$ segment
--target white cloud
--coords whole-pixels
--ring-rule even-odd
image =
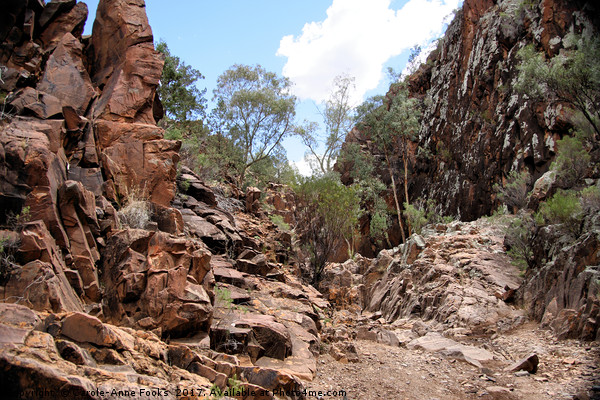
[[[296,168],[301,175],[306,176],[311,176],[312,174],[312,169],[310,165],[310,162],[304,158],[298,161],[288,161],[290,165]]]
[[[441,35],[444,18],[459,6],[460,0],[411,0],[399,10],[390,9],[390,0],[334,0],[327,12],[327,17],[324,21],[307,23],[299,36],[286,36],[281,39],[277,55],[287,57],[287,62],[283,69],[283,74],[295,83],[294,90],[296,95],[303,99],[311,99],[320,102],[327,98],[333,78],[342,73],[347,73],[356,78],[356,95],[361,99],[367,91],[376,88],[384,76],[383,66],[386,61],[417,44],[425,43],[430,39]]]

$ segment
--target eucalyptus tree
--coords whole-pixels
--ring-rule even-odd
[[[387,96],[373,96],[360,106],[357,111],[360,131],[371,141],[375,151],[383,155],[386,167],[391,180],[392,191],[403,242],[406,240],[402,218],[402,210],[399,198],[394,171],[393,155],[395,151],[399,151],[403,166],[404,182],[404,202],[409,203],[408,186],[409,150],[409,143],[416,139],[419,127],[420,110],[416,99],[410,98],[406,83],[397,83],[392,86],[391,94]]]
[[[213,92],[216,106],[211,115],[211,125],[213,133],[220,134],[230,140],[239,150],[239,158],[234,160],[240,185],[244,183],[248,170],[267,160],[282,149],[281,143],[283,139],[294,131],[294,124],[296,97],[290,92],[291,84],[290,80],[268,71],[259,65],[251,66],[235,64],[218,77],[216,88]]]
[[[354,107],[351,101],[352,91],[355,86],[355,78],[342,74],[333,79],[333,90],[323,108],[319,110],[324,122],[324,132],[320,133],[320,126],[315,122],[305,121],[304,125],[297,129],[297,133],[301,138],[304,144],[308,149],[306,158],[309,159],[313,173],[326,174],[331,172],[336,161],[347,133],[352,129],[354,122]]]

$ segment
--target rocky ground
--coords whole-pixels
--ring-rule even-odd
[[[535,324],[526,324],[511,332],[499,336],[474,339],[468,342],[493,353],[494,359],[481,367],[477,367],[465,361],[422,349],[410,349],[405,346],[391,346],[364,340],[353,341],[358,355],[356,362],[336,361],[329,353],[319,358],[317,376],[308,386],[309,390],[322,392],[323,396],[309,396],[310,399],[346,399],[350,400],[407,399],[422,399],[427,400],[440,399],[553,399],[577,399],[600,398],[600,392],[589,389],[600,384],[600,348],[589,343],[574,340],[557,341],[549,331],[538,329]],[[514,362],[533,353],[539,356],[538,370],[535,374],[505,371]],[[333,391],[345,391],[346,395],[334,396]]]
[[[577,399],[600,398],[600,393],[591,389],[600,383],[600,350],[595,342],[576,340],[559,340],[556,335],[566,329],[569,322],[550,317],[541,324],[529,320],[527,307],[515,300],[515,289],[520,285],[523,274],[511,264],[504,247],[505,218],[484,219],[466,223],[456,222],[427,227],[421,235],[414,235],[402,246],[381,252],[376,259],[357,258],[341,264],[332,264],[327,267],[321,289],[336,308],[322,332],[322,343],[316,378],[307,386],[316,391],[347,391],[346,399]],[[338,392],[322,398],[343,398]],[[530,363],[517,363],[530,358]]]

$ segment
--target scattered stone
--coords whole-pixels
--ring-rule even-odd
[[[514,363],[505,369],[507,371],[514,372],[521,371],[525,371],[534,375],[537,371],[539,362],[539,357],[534,353]]]

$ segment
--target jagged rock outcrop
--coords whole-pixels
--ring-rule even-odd
[[[436,200],[438,214],[455,216],[462,220],[472,220],[491,213],[498,205],[493,185],[505,183],[510,172],[528,171],[532,178],[526,189],[533,190],[528,206],[536,208],[539,202],[556,190],[555,177],[548,169],[555,156],[557,140],[568,134],[572,124],[572,114],[565,105],[550,98],[544,102],[536,102],[515,90],[519,64],[518,51],[529,43],[549,57],[556,55],[567,46],[564,38],[569,32],[592,36],[600,30],[597,6],[589,2],[553,0],[545,0],[541,2],[468,0],[457,13],[437,48],[408,80],[409,89],[412,96],[423,101],[422,123],[418,137],[409,147],[410,174],[408,187],[411,203],[419,198]],[[541,321],[546,312],[546,320],[555,319],[553,325],[560,337],[584,337],[593,340],[597,334],[596,267],[597,261],[584,255],[583,242],[595,249],[595,233],[591,231],[576,244],[563,243],[561,247],[554,248],[560,236],[544,233],[536,240],[538,268],[527,272],[519,300],[531,310],[531,316]],[[357,128],[347,136],[347,143],[358,143],[363,151],[374,153],[373,147]],[[368,236],[368,221],[363,221],[362,232],[364,236],[357,249],[364,255],[373,256]],[[400,149],[392,159],[398,185],[404,182]],[[349,165],[338,165],[343,180],[350,182]],[[379,171],[384,182],[390,186],[391,179],[381,165]],[[387,95],[390,99],[397,94],[393,85]],[[398,236],[391,235],[392,244],[398,243]],[[390,193],[387,204],[392,204]]]
[[[207,332],[211,322],[212,312],[214,279],[210,266],[211,254],[202,243],[183,238],[176,238],[166,233],[126,229],[112,235],[107,244],[103,272],[103,282],[105,287],[106,317],[120,326],[129,326],[157,332],[161,336],[179,337],[194,332]]]
[[[598,214],[591,219],[587,232],[574,242],[565,236],[554,226],[545,227],[539,235],[535,249],[549,259],[537,267],[527,270],[524,283],[517,293],[520,302],[527,305],[531,317],[553,330],[559,338],[580,338],[586,340],[600,340],[600,232],[598,224]]]
[[[156,122],[163,116],[156,92],[164,60],[154,47],[143,0],[100,0],[91,38],[81,38],[88,7],[73,0],[35,1],[8,1],[2,10],[0,32],[1,101],[6,104],[0,122],[0,308],[1,384],[13,398],[37,398],[41,390],[65,390],[65,398],[94,398],[93,390],[162,390],[148,398],[178,398],[189,394],[189,388],[206,389],[213,385],[225,390],[229,378],[237,379],[241,388],[266,393],[245,398],[273,398],[272,390],[298,390],[315,375],[322,311],[329,305],[315,289],[302,285],[293,275],[293,268],[285,264],[291,257],[291,234],[279,230],[264,214],[246,215],[243,195],[226,197],[220,188],[210,188],[191,171],[184,168],[177,183],[181,194],[175,198],[179,142],[166,140]],[[238,330],[241,345],[232,350],[227,344]]]
[[[450,332],[488,333],[503,331],[525,321],[525,313],[506,303],[515,300],[511,296],[521,283],[518,269],[512,265],[507,255],[503,253],[503,231],[483,219],[469,223],[438,224],[426,230],[423,235],[413,235],[407,243],[391,250],[384,250],[373,260],[361,259],[328,266],[324,272],[324,282],[320,285],[329,295],[329,299],[340,308],[375,316],[389,324],[408,319],[417,319],[440,324],[442,330]],[[374,340],[390,341],[379,337],[377,332],[373,332]]]

